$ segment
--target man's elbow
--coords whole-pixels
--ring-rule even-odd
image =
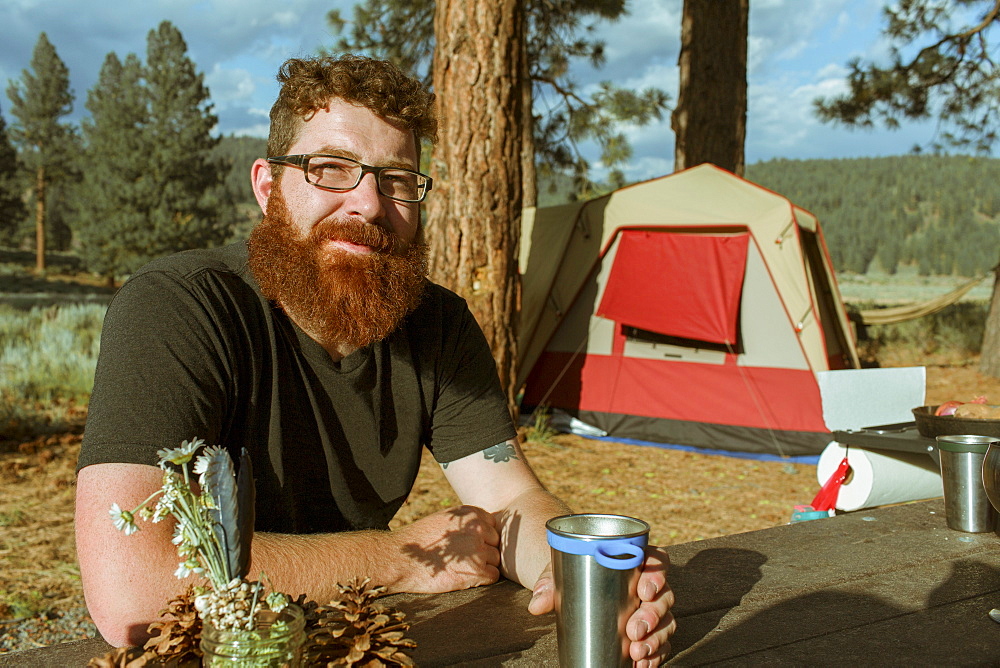
[[[152,620],[144,619],[150,615],[144,615],[124,600],[115,600],[115,597],[103,593],[99,595],[85,595],[89,613],[100,634],[106,642],[115,647],[142,646],[149,637],[148,627]]]

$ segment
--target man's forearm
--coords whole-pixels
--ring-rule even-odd
[[[550,518],[572,512],[566,504],[543,488],[533,488],[522,493],[502,511],[496,513],[501,532],[501,571],[504,576],[518,582],[526,587],[531,588],[550,561],[550,549],[547,543],[545,523]]]
[[[361,531],[348,533],[297,535],[258,532],[254,535],[249,579],[258,579],[263,572],[274,588],[294,597],[304,593],[310,599],[323,604],[337,597],[337,584],[346,584],[356,577],[370,577],[374,585],[382,585],[394,590],[400,575],[398,566],[389,553],[393,548],[388,545],[391,537],[389,532]]]
[[[293,596],[303,593],[321,604],[337,596],[337,584],[345,584],[355,578],[370,577],[373,585],[384,586],[390,592],[440,593],[494,582],[499,577],[497,544],[499,539],[493,516],[481,509],[464,506],[434,513],[395,531],[363,531],[328,534],[295,535],[255,533],[249,577],[256,579],[263,570],[275,588]]]

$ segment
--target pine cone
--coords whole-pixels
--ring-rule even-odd
[[[87,668],[136,668],[143,667],[147,665],[146,655],[138,648],[125,647],[121,648],[117,648],[100,657],[96,657],[89,660],[87,664]]]
[[[185,592],[169,602],[167,608],[161,611],[161,617],[166,617],[164,621],[154,622],[146,629],[151,633],[159,632],[145,643],[144,648],[147,654],[151,653],[159,660],[165,662],[173,659],[180,663],[190,660],[200,661],[202,654],[200,645],[202,622],[195,607],[196,593],[193,586],[189,586]]]
[[[340,666],[368,668],[416,665],[403,650],[416,647],[416,643],[404,635],[410,624],[403,621],[405,614],[376,604],[375,599],[386,591],[384,587],[369,587],[370,579],[354,580],[347,585],[339,584],[341,598],[317,609],[315,621],[309,624],[303,659],[306,666]]]

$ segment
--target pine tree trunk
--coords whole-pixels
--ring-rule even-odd
[[[465,298],[488,339],[513,413],[515,408],[516,348],[516,317],[520,299],[520,283],[517,265],[522,201],[522,116],[525,46],[522,0],[437,0],[435,18],[436,46],[433,65],[434,86],[440,119],[440,143],[435,149],[431,169],[435,185],[427,204],[431,278]]]
[[[989,312],[986,320],[981,348],[979,371],[985,375],[1000,378],[1000,264],[994,270],[995,277]]]
[[[672,127],[675,133],[675,172],[707,162],[742,176],[744,172],[744,152],[747,98],[747,74],[748,0],[684,0],[679,63],[679,93],[677,105],[672,115]]]
[[[44,271],[46,267],[45,258],[45,235],[46,199],[46,170],[44,165],[41,165],[37,168],[36,176],[36,271],[40,273]]]

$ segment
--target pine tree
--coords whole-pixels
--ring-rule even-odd
[[[113,52],[106,56],[96,84],[88,93],[86,107],[91,115],[81,123],[85,147],[83,154],[87,169],[83,170],[77,192],[77,229],[81,255],[88,269],[105,276],[113,283],[115,274],[133,270],[148,257],[149,218],[152,198],[158,187],[150,175],[150,162],[144,132],[148,119],[142,64],[134,53],[127,56],[124,65]]]
[[[525,207],[536,204],[536,163],[542,176],[549,176],[555,171],[570,171],[576,176],[578,196],[593,195],[594,184],[586,177],[590,166],[578,147],[587,140],[595,140],[601,149],[600,161],[607,167],[616,168],[631,158],[631,145],[617,127],[625,123],[644,125],[660,117],[667,107],[668,95],[655,87],[636,92],[604,81],[590,98],[580,93],[568,75],[571,62],[584,59],[599,68],[605,61],[603,42],[588,37],[594,23],[585,24],[586,19],[613,21],[626,13],[625,0],[523,0],[526,59],[522,82],[522,121],[525,131],[521,155]],[[418,75],[430,86],[434,76],[432,64],[435,41],[433,20],[435,0],[368,0],[355,6],[349,34],[344,36],[348,23],[336,9],[327,16],[333,33],[342,36],[335,47],[342,51],[359,51],[391,60],[399,66]],[[610,177],[614,185],[623,183],[624,175],[615,169]],[[533,109],[544,110],[543,115],[533,116]]]
[[[151,257],[183,249],[210,246],[223,242],[228,233],[225,223],[226,215],[231,208],[223,190],[224,169],[211,157],[218,140],[211,135],[216,123],[204,78],[187,55],[187,46],[179,30],[169,22],[165,21],[148,34],[145,75],[149,117],[143,133],[144,166],[151,189],[146,253]]]
[[[937,116],[943,129],[940,140],[931,141],[931,149],[954,147],[988,153],[996,141],[1000,127],[1000,72],[990,40],[1000,23],[1000,0],[903,0],[885,8],[886,26],[883,32],[891,47],[891,60],[885,67],[855,59],[850,62],[846,94],[814,101],[817,116],[823,121],[843,123],[849,127],[871,128],[880,125],[891,129],[900,127],[900,119],[920,120]],[[971,22],[956,30],[953,25],[974,13]]]
[[[113,280],[117,274],[129,273],[155,257],[181,250],[221,244],[228,234],[226,221],[234,217],[231,198],[223,186],[226,170],[213,151],[219,140],[210,135],[216,121],[202,77],[186,54],[187,47],[179,31],[167,21],[148,34],[146,65],[130,53],[123,63],[113,52],[106,57],[97,84],[89,91],[86,106],[92,115],[82,123],[86,169],[79,179],[77,214],[81,251],[88,268]]]
[[[24,218],[27,214],[22,198],[22,182],[19,176],[19,163],[16,151],[9,139],[4,119],[0,115],[0,242],[7,244],[11,243],[15,232]]]
[[[34,175],[36,234],[36,267],[39,272],[45,270],[46,210],[46,191],[50,181],[59,176],[61,166],[66,163],[65,150],[72,134],[68,126],[58,120],[72,111],[73,94],[69,87],[69,71],[43,31],[35,46],[30,64],[31,70],[23,70],[20,82],[10,81],[7,94],[12,103],[11,111],[20,121],[11,126],[11,136],[20,147],[22,156]]]

